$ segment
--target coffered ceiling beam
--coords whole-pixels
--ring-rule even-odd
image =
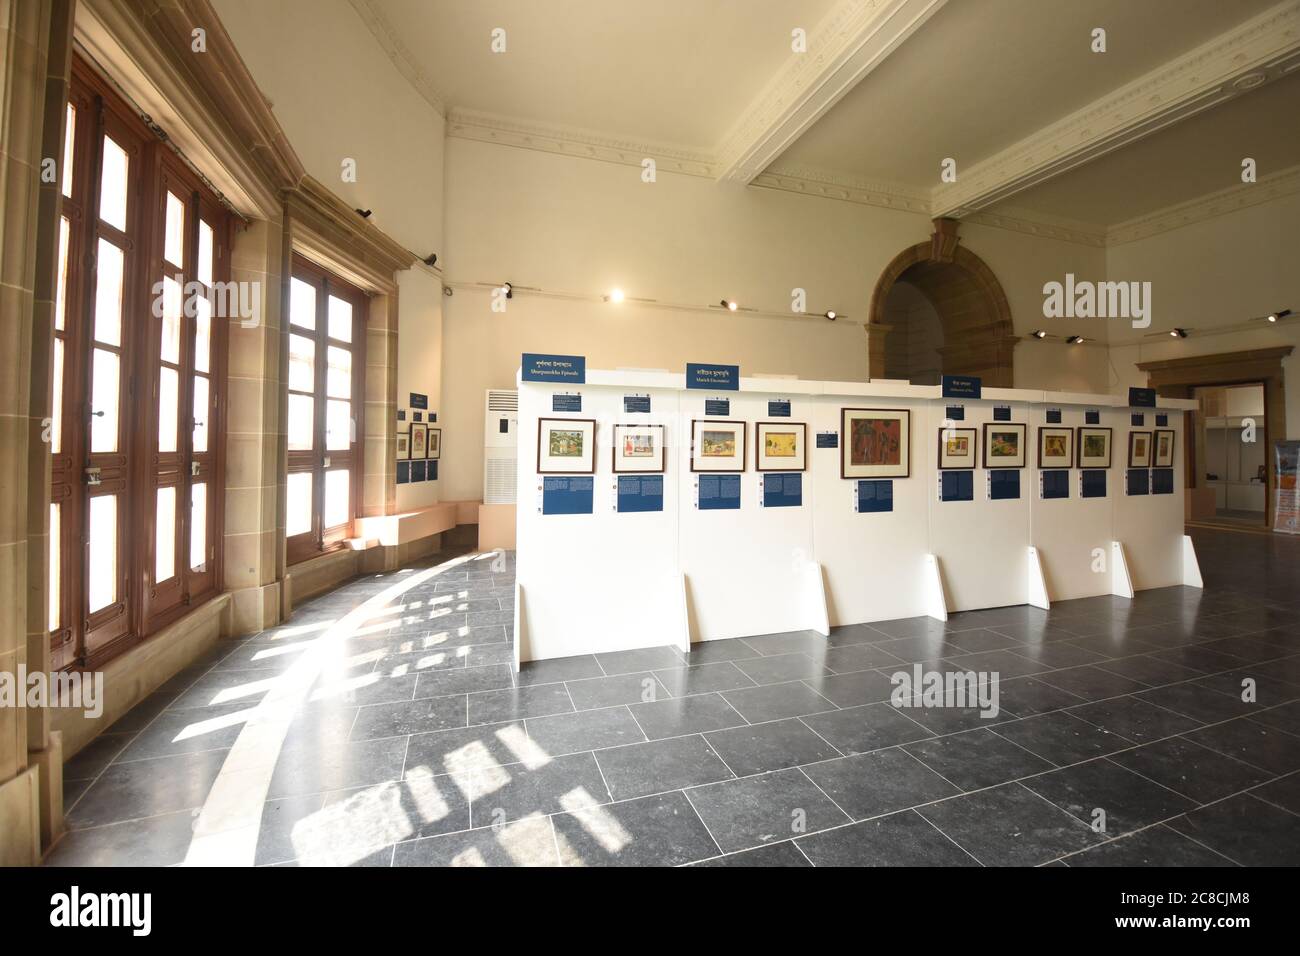
[[[718,152],[718,180],[748,184],[948,1],[944,0],[842,0],[808,33],[806,53],[794,53],[727,135]]]
[[[932,216],[961,217],[970,214],[1246,92],[1300,67],[1300,0],[1287,0],[1049,125],[991,157],[963,169],[958,155],[956,182],[937,185],[931,193]]]

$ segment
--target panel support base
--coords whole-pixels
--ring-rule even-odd
[[[938,559],[935,555],[931,554],[925,557],[926,598],[927,616],[943,622],[948,621],[948,614],[941,570]]]
[[[1122,543],[1118,541],[1112,541],[1112,562],[1111,569],[1112,587],[1111,594],[1131,599],[1135,596],[1134,587],[1127,563],[1124,549]]]
[[[1204,589],[1204,584],[1191,535],[1184,535],[1182,541],[1182,582],[1184,586]]]
[[[1028,549],[1028,603],[1032,606],[1046,610],[1050,610],[1051,605],[1037,547],[1031,546]]]

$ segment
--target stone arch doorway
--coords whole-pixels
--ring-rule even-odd
[[[906,248],[887,265],[874,287],[867,326],[869,371],[872,378],[902,378],[921,384],[938,384],[940,374],[979,376],[987,387],[1012,387],[1015,337],[1008,301],[995,275],[978,255],[958,245],[957,220],[936,218],[930,241]]]

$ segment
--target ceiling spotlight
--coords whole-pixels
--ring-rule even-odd
[[[372,214],[372,210],[356,208],[354,211],[358,213],[362,218],[368,219]]]
[[[1275,323],[1280,319],[1288,316],[1292,313],[1290,309],[1284,309],[1269,314],[1266,318],[1271,323]]]
[[[734,312],[738,309],[738,304],[733,300],[729,300],[725,299],[720,300],[720,306]]]
[[[613,288],[607,297],[607,300],[614,303],[620,303],[624,301],[624,292],[618,288]]]
[[[431,253],[430,255],[422,260],[425,264],[431,267],[435,266],[438,258],[436,253]]]
[[[1180,338],[1185,338],[1189,335],[1186,329],[1176,327],[1169,332],[1171,337]]]
[[[1030,334],[1034,337],[1038,339],[1043,339],[1047,336],[1047,332],[1044,330],[1038,329],[1040,330],[1035,330]]]
[[[507,299],[512,299],[513,295],[513,288],[511,282],[504,282],[501,287]]]
[[[829,310],[824,314],[827,319],[831,321],[835,321],[837,317],[837,313],[833,310]]]
[[[1086,341],[1082,336],[1076,335],[1072,335],[1067,338],[1067,342],[1070,344],[1082,344]]]

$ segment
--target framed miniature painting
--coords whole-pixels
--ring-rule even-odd
[[[436,460],[440,458],[441,433],[441,428],[428,427],[427,450],[426,458]]]
[[[665,437],[665,426],[653,424],[614,425],[613,472],[617,474],[660,473],[666,471]]]
[[[806,424],[785,422],[757,422],[755,435],[756,471],[804,471],[807,465],[806,448]]]
[[[1172,429],[1155,429],[1154,434],[1153,463],[1154,467],[1165,468],[1174,466],[1174,453],[1176,432]]]
[[[410,459],[415,460],[421,460],[426,459],[428,438],[428,425],[421,423],[412,423],[410,430]]]
[[[396,460],[409,460],[410,456],[410,437],[409,432],[398,432],[396,436]]]
[[[746,468],[745,451],[746,423],[741,421],[723,421],[708,419],[692,421],[692,437],[691,470],[695,472],[743,472]]]
[[[1130,431],[1129,436],[1128,468],[1150,468],[1152,463],[1152,433],[1148,431]]]
[[[566,419],[540,418],[538,425],[537,474],[595,474],[595,435],[596,423],[594,419]]]
[[[1027,426],[1022,423],[999,422],[985,422],[983,427],[984,435],[984,468],[989,469],[1010,469],[1026,467],[1027,452],[1026,448]]]
[[[910,411],[902,409],[841,408],[841,477],[847,479],[870,478],[907,478],[910,472]]]
[[[937,460],[939,470],[956,469],[974,469],[977,465],[977,430],[973,428],[941,428],[939,432],[938,453]]]
[[[1077,430],[1077,466],[1081,469],[1107,469],[1111,467],[1112,460],[1111,449],[1112,431],[1111,427],[1081,426]]]
[[[1074,430],[1069,427],[1039,427],[1038,465],[1039,469],[1068,469],[1074,465]]]

